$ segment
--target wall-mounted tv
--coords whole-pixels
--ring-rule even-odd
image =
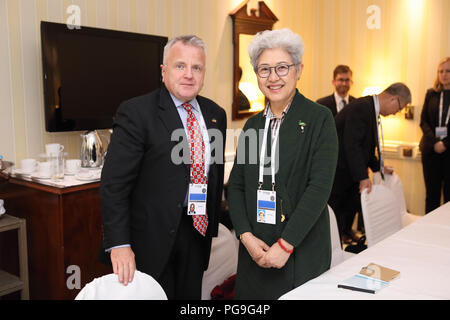
[[[71,29],[67,25],[42,21],[41,26],[42,57],[43,65],[43,79],[46,131],[53,132],[91,130],[111,128],[114,115],[120,103],[130,98],[144,94],[160,87],[161,83],[160,65],[162,64],[164,47],[169,38],[165,37],[85,27]]]

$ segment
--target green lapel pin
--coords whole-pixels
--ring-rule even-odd
[[[303,133],[304,133],[306,125],[306,123],[300,120],[298,124],[300,126],[302,134]]]

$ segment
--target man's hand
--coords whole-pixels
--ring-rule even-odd
[[[256,237],[251,233],[249,232],[245,232],[247,233],[242,234],[241,241],[254,261],[261,267],[268,268],[262,263],[264,257],[266,253],[269,249],[270,248],[265,242],[260,239]]]
[[[370,193],[372,188],[372,183],[369,178],[367,179],[361,180],[360,183],[359,190],[361,194],[363,190],[367,188],[367,193]]]
[[[124,284],[126,286],[130,282],[132,282],[136,268],[135,257],[134,253],[130,247],[123,247],[119,248],[111,249],[111,260],[113,268],[113,272],[118,275],[119,282]]]
[[[434,144],[434,151],[439,154],[441,154],[446,151],[446,148],[443,142],[444,141],[438,141],[438,142]]]
[[[387,174],[392,175],[394,171],[393,167],[389,166],[384,166],[384,173]]]

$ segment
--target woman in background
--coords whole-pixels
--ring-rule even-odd
[[[426,214],[437,208],[441,205],[442,183],[444,194],[444,203],[450,201],[450,141],[448,135],[450,132],[450,124],[449,120],[450,116],[449,108],[450,100],[450,56],[441,61],[438,67],[437,76],[433,88],[428,90],[426,95],[424,104],[421,115],[421,120],[420,125],[423,132],[423,136],[420,142],[420,148],[422,155],[423,172],[425,181],[426,191]]]
[[[327,203],[331,190],[337,162],[338,142],[334,120],[330,110],[304,97],[296,88],[302,69],[303,44],[301,38],[288,29],[259,32],[252,40],[248,49],[252,65],[257,76],[258,85],[267,102],[265,110],[247,121],[240,137],[236,157],[229,181],[228,196],[231,219],[237,235],[240,239],[238,266],[235,288],[235,299],[275,299],[307,281],[318,276],[329,268],[331,259],[330,227]]]

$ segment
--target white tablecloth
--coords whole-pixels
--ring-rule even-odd
[[[389,237],[329,270],[320,276],[287,293],[280,298],[281,300],[320,299],[425,299],[450,299],[450,202],[449,202]],[[360,271],[360,269],[372,262],[401,272],[399,278],[392,280],[388,286],[375,294],[360,292],[337,288],[337,285]]]

